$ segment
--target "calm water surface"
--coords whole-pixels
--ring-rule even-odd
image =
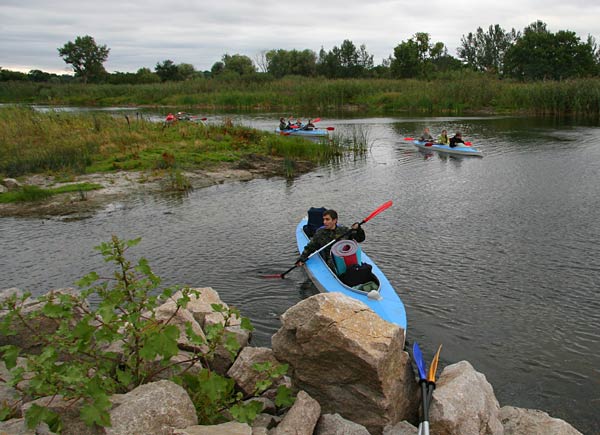
[[[368,134],[371,151],[365,158],[329,165],[290,181],[278,178],[226,184],[195,191],[187,196],[138,196],[127,202],[111,204],[88,219],[76,221],[0,218],[0,234],[3,257],[0,263],[0,288],[19,287],[39,294],[53,288],[69,286],[88,271],[109,271],[92,247],[116,234],[123,238],[143,237],[134,254],[145,256],[164,283],[214,287],[228,304],[237,306],[256,326],[254,345],[270,345],[270,336],[280,327],[279,317],[288,307],[317,292],[302,270],[295,270],[284,280],[262,280],[262,274],[283,272],[296,261],[294,226],[311,205],[336,208],[345,224],[360,220],[382,203],[391,199],[395,205],[365,225],[367,240],[362,245],[387,275],[407,307],[409,341],[418,340],[428,361],[439,344],[443,344],[440,366],[468,359],[491,383],[501,404],[540,409],[567,420],[586,434],[600,434],[598,411],[600,407],[600,303],[597,295],[600,284],[600,129],[597,124],[557,122],[535,119],[475,118],[396,118],[322,119],[321,127],[334,126],[337,133],[348,134],[358,128]],[[460,131],[486,154],[484,158],[451,158],[420,153],[404,137],[415,136],[427,125],[436,134],[443,128]],[[275,129],[277,116],[234,116],[234,121],[266,130]]]

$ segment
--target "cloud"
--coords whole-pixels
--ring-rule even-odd
[[[9,69],[38,69],[61,72],[69,68],[58,55],[57,49],[78,36],[92,35],[98,44],[107,45],[111,50],[106,66],[109,71],[135,72],[142,67],[154,68],[157,63],[169,59],[177,63],[190,63],[200,70],[208,69],[225,54],[243,54],[255,59],[262,51],[273,49],[328,50],[348,39],[358,46],[364,44],[377,63],[391,55],[395,46],[419,32],[428,32],[434,42],[440,41],[447,45],[450,55],[455,55],[462,35],[497,23],[506,30],[519,30],[539,19],[546,22],[551,31],[572,30],[584,40],[589,34],[600,38],[600,5],[582,0],[569,2],[530,0],[501,2],[486,0],[477,2],[458,0],[452,2],[433,0],[425,4],[412,1],[376,0],[372,1],[342,0],[321,1],[309,0],[297,4],[263,0],[251,2],[238,0],[171,2],[152,0],[142,2],[130,0],[121,1],[57,0],[49,3],[45,0],[4,0],[0,6],[0,66]]]

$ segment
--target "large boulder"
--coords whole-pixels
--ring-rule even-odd
[[[175,429],[181,429],[198,424],[196,410],[187,392],[180,386],[170,381],[165,380],[142,385],[128,393],[111,397],[111,401],[118,404],[110,412],[112,426],[105,429],[107,435],[141,435],[145,434],[162,435],[171,435]]]
[[[431,432],[440,435],[503,435],[503,428],[499,418],[499,412],[500,408],[492,387],[487,381],[484,375],[475,371],[469,362],[463,361],[445,367],[439,378],[430,407],[429,419]]]
[[[373,434],[380,434],[386,425],[403,420],[416,421],[418,409],[418,388],[408,354],[403,351],[405,332],[397,326],[383,320],[364,304],[339,293],[326,293],[313,296],[297,304],[282,315],[282,326],[272,338],[273,351],[278,360],[289,363],[293,371],[292,376],[295,385],[308,393],[319,402],[325,413],[338,414],[364,426]]]
[[[501,408],[499,416],[504,428],[504,435],[583,435],[564,420],[552,417],[546,413],[538,410],[526,409],[506,406]]]

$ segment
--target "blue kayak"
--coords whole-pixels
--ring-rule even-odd
[[[483,157],[483,155],[481,151],[471,146],[457,146],[453,148],[448,145],[439,144],[435,143],[415,140],[413,143],[418,148],[425,151],[435,151],[448,154],[465,155]]]
[[[286,129],[284,130],[276,129],[275,132],[281,135],[315,137],[324,137],[328,136],[328,130],[315,128],[311,130],[295,129]]]
[[[339,292],[364,303],[383,319],[399,326],[406,331],[407,325],[406,311],[404,305],[392,286],[381,270],[377,266],[362,250],[361,257],[362,263],[367,263],[371,265],[373,274],[379,285],[378,291],[364,291],[345,285],[329,267],[321,255],[317,254],[307,260],[304,267],[312,281],[321,292]],[[303,230],[308,221],[306,216],[298,225],[296,229],[296,236],[298,249],[301,253],[310,239]]]

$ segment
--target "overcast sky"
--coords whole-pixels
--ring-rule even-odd
[[[485,30],[492,24],[498,24],[507,31],[513,28],[522,31],[524,27],[539,19],[546,23],[550,31],[572,30],[584,41],[590,34],[600,40],[600,2],[596,0],[481,0],[477,1],[455,0],[412,1],[402,0],[307,0],[298,2],[263,0],[182,0],[170,1],[144,0],[0,0],[0,68],[27,72],[32,69],[59,73],[70,72],[71,68],[59,57],[57,49],[78,36],[91,35],[98,45],[105,45],[111,50],[105,68],[110,72],[134,72],[143,66],[153,70],[157,63],[169,59],[176,63],[190,63],[198,70],[207,70],[225,54],[243,54],[254,60],[269,49],[330,50],[348,38],[358,47],[363,43],[377,65],[393,53],[393,48],[418,32],[428,32],[433,42],[443,42],[454,57],[462,36],[481,27]]]

